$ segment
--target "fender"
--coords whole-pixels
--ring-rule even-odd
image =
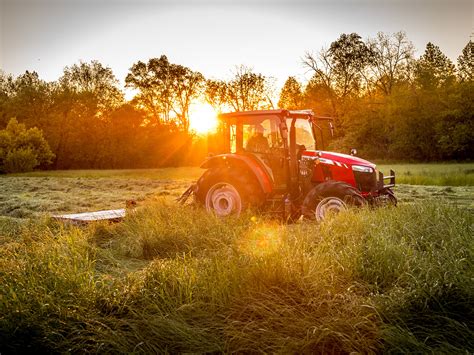
[[[242,163],[255,175],[260,186],[265,194],[271,193],[273,189],[273,182],[271,177],[267,171],[254,159],[248,156],[229,154],[222,154],[213,156],[206,159],[200,167],[206,169],[218,166],[227,166],[229,167],[233,164],[237,163]]]

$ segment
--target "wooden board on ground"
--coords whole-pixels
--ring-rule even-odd
[[[84,224],[89,223],[95,221],[109,221],[116,222],[120,221],[125,217],[126,213],[126,209],[118,209],[114,210],[106,210],[93,212],[79,213],[75,214],[55,215],[51,217],[54,219],[75,224]]]

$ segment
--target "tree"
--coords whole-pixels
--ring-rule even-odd
[[[173,99],[172,106],[173,111],[176,115],[178,121],[178,125],[182,128],[184,132],[188,132],[190,124],[189,117],[189,110],[192,102],[200,96],[205,82],[204,76],[200,72],[195,72],[188,68],[180,65],[171,65],[172,89],[172,95]]]
[[[99,61],[91,61],[90,63],[80,62],[64,68],[63,74],[59,80],[53,87],[53,105],[49,113],[48,125],[44,127],[45,134],[56,155],[54,163],[54,168],[69,168],[73,166],[80,167],[86,165],[90,167],[98,163],[101,148],[103,144],[104,127],[110,118],[110,113],[124,103],[124,96],[119,87],[119,83],[110,68],[103,66]],[[94,134],[90,134],[93,130]]]
[[[8,119],[10,116],[8,111],[8,107],[12,96],[13,96],[13,79],[12,75],[8,75],[1,70],[0,71],[0,127],[4,127],[8,124]]]
[[[336,106],[335,106],[337,102],[331,91],[327,89],[327,86],[321,82],[319,77],[315,73],[305,87],[303,95],[304,101],[303,106],[311,109],[321,115],[336,116]]]
[[[31,126],[38,126],[42,128],[46,125],[53,103],[52,93],[53,91],[53,84],[41,80],[36,72],[27,71],[13,80],[11,78],[7,85],[9,86],[7,95],[8,99],[8,103],[6,106],[6,114],[10,117],[15,117],[22,122],[26,123]]]
[[[147,64],[140,61],[136,63],[130,68],[130,73],[125,77],[126,87],[135,89],[139,91],[135,96],[133,101],[137,106],[146,110],[157,123],[162,124],[170,124],[170,113],[172,109],[171,74],[171,64],[164,54],[159,58],[150,58]]]
[[[254,73],[251,68],[241,65],[235,68],[234,77],[227,84],[227,102],[234,111],[242,111],[263,109],[272,107],[273,103],[271,97],[271,90],[268,79],[260,73]]]
[[[307,52],[302,62],[305,66],[315,72],[312,81],[327,91],[327,96],[331,99],[334,116],[343,116],[345,111],[346,102],[352,96],[356,97],[363,91],[362,82],[363,77],[362,73],[371,62],[372,53],[359,35],[355,33],[349,34],[342,34],[336,41],[332,42],[328,49],[322,49],[316,56]]]
[[[135,96],[134,101],[139,107],[143,108],[150,113],[156,123],[170,125],[175,124],[186,132],[189,130],[189,109],[193,101],[200,95],[204,82],[204,78],[201,73],[193,71],[186,67],[168,62],[167,56],[163,55],[159,58],[153,58],[149,60],[147,64],[140,61],[132,66],[129,73],[126,78],[126,86],[136,89],[140,92]]]
[[[409,78],[410,74],[410,69],[412,65],[414,52],[413,44],[408,40],[405,32],[400,31],[390,36],[379,31],[375,39],[369,39],[367,45],[372,57],[371,64],[369,68],[372,78],[368,78],[369,80],[373,79],[374,85],[386,95],[390,95],[396,82],[402,80]]]
[[[461,55],[457,58],[458,66],[457,65],[458,72],[458,76],[461,82],[472,82],[474,79],[474,42],[470,40],[464,48]]]
[[[315,55],[306,53],[303,63],[304,65],[314,71],[314,73],[311,79],[312,88],[317,88],[319,92],[324,94],[329,100],[331,104],[331,116],[337,116],[338,106],[338,96],[336,78],[331,58],[327,49],[322,49]],[[320,95],[315,95],[316,99]],[[308,84],[306,91],[308,91]]]
[[[339,39],[331,43],[328,51],[329,57],[331,60],[341,97],[344,97],[358,91],[361,86],[361,77],[360,75],[366,66],[371,63],[372,54],[370,50],[358,34],[354,33],[348,34],[342,34]]]
[[[280,108],[289,109],[301,109],[303,104],[304,98],[302,90],[302,86],[295,78],[290,76],[286,81],[281,91],[279,100],[278,105]]]
[[[98,116],[102,115],[106,112],[118,107],[124,102],[124,96],[119,87],[119,83],[112,71],[109,67],[104,67],[99,61],[93,61],[86,63],[81,61],[79,64],[75,64],[69,67],[65,67],[63,74],[59,81],[63,90],[79,96],[91,102]]]
[[[54,157],[47,142],[44,138],[42,132],[37,128],[26,129],[25,124],[19,124],[15,118],[11,118],[5,130],[0,131],[0,171],[5,172],[22,172],[29,171],[41,164],[49,164]]]
[[[206,81],[205,86],[204,95],[206,102],[210,104],[214,109],[218,113],[222,112],[227,103],[227,83],[222,80],[218,80],[210,79]]]
[[[254,73],[252,69],[243,65],[236,67],[232,77],[229,81],[217,80],[207,80],[205,86],[204,95],[206,100],[217,112],[221,112],[226,108],[235,111],[242,111],[274,108],[273,99],[275,90],[273,78],[269,78],[259,73]]]
[[[417,61],[415,65],[415,78],[419,86],[425,89],[434,89],[454,82],[455,76],[455,68],[451,60],[444,55],[439,48],[430,42],[429,42],[424,53]]]

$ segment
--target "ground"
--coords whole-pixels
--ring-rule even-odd
[[[248,212],[239,218],[219,219],[197,208],[177,206],[173,201],[203,172],[197,168],[103,171],[59,171],[0,176],[0,353],[46,352],[159,353],[205,352],[324,353],[360,353],[383,352],[406,353],[474,353],[473,230],[474,164],[404,165],[380,166],[385,173],[393,166],[400,183],[394,190],[401,202],[396,208],[350,210],[322,223],[305,221],[289,225]],[[137,199],[140,207],[119,224],[95,223],[82,228],[49,220],[48,215],[125,207],[126,199]]]

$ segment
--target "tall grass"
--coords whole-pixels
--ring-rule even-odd
[[[378,168],[388,176],[390,168],[396,172],[396,180],[398,184],[421,185],[446,186],[474,186],[474,163],[451,164],[443,163],[432,163],[430,164],[386,164],[378,165]]]
[[[0,251],[0,352],[39,350],[51,352],[80,351],[107,352],[337,352],[452,352],[473,351],[473,270],[472,213],[430,202],[377,210],[349,211],[321,224],[307,222],[288,225],[247,214],[238,219],[222,220],[197,210],[160,202],[138,210],[120,225],[97,224],[84,229],[58,225],[50,221],[10,226],[0,229],[5,238]]]

